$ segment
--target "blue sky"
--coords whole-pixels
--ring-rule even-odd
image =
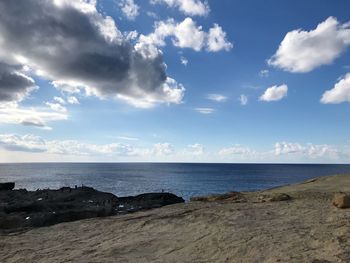
[[[121,162],[128,161],[211,162],[263,162],[350,163],[349,109],[350,93],[350,1],[302,0],[285,1],[271,0],[266,1],[238,0],[205,1],[195,0],[128,0],[70,1],[62,0],[48,1],[22,0],[15,4],[0,2],[0,151],[0,162],[81,161]]]

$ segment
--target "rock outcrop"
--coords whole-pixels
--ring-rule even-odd
[[[184,199],[173,194],[169,193],[146,193],[140,195],[134,196],[122,197],[118,198],[118,205],[117,210],[120,214],[120,212],[133,212],[145,209],[159,208],[160,207],[177,203],[183,203]]]
[[[350,208],[350,194],[340,193],[338,193],[334,195],[333,201],[333,205],[339,208]]]
[[[13,190],[15,186],[15,183],[13,182],[8,182],[4,183],[0,183],[0,191],[6,191]]]
[[[185,201],[181,198],[169,193],[150,193],[137,196],[123,197],[119,198],[111,193],[100,192],[90,187],[83,186],[74,188],[66,187],[56,190],[44,189],[46,190],[28,191],[24,189],[5,191],[0,191],[0,229],[8,229],[46,226],[58,223],[96,217],[101,217],[149,209],[177,203]]]

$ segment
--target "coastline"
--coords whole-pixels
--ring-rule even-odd
[[[284,186],[256,192],[241,192],[241,199],[219,199],[204,202],[194,201],[131,214],[89,219],[43,227],[13,234],[0,234],[0,262],[178,262],[350,262],[350,209],[338,209],[332,205],[332,198],[335,193],[342,192],[350,193],[350,175],[335,175],[316,178],[302,183]],[[268,197],[283,194],[290,196],[290,200],[272,201]],[[267,197],[263,202],[261,197]]]

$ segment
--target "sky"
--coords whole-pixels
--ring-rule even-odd
[[[49,0],[22,0],[12,1],[0,0],[0,162],[201,162],[264,163],[350,163],[350,2],[346,0],[267,0],[263,1],[249,0]]]

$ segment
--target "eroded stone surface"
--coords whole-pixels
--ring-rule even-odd
[[[190,202],[183,204],[177,204],[156,209],[118,216],[95,218],[60,224],[43,228],[38,228],[21,233],[11,234],[0,234],[0,262],[34,262],[38,263],[61,262],[199,262],[251,262],[262,263],[285,262],[291,263],[314,262],[350,263],[350,209],[336,209],[332,204],[333,193],[340,192],[350,193],[350,175],[319,178],[310,183],[287,186],[260,192],[243,193],[248,202],[238,203],[225,201],[205,202]],[[256,198],[261,195],[271,195],[275,193],[285,193],[293,198],[288,202],[271,202],[255,203]]]

